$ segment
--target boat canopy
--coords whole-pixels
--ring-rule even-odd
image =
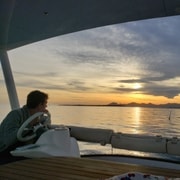
[[[0,22],[1,26],[0,31],[0,50],[10,50],[24,45],[42,40],[60,35],[97,27],[119,23],[153,18],[171,16],[180,14],[180,0],[35,0],[37,1],[29,0],[0,0]]]
[[[15,85],[8,57],[7,51],[16,48],[35,42],[61,35],[97,27],[132,21],[154,18],[161,17],[180,15],[180,0],[35,0],[0,0],[0,58],[8,93],[12,109],[19,107],[18,99]]]

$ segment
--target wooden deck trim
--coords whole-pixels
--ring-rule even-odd
[[[128,164],[101,160],[97,160],[86,158],[59,157],[52,157],[48,158],[41,158],[29,159],[15,162],[0,166],[0,179],[61,179],[65,180],[68,179],[73,179],[73,180],[77,179],[79,180],[84,179],[88,180],[95,179],[105,179],[117,175],[123,174],[129,172],[138,172],[168,177],[180,177],[180,173],[178,170],[159,168],[137,165]]]

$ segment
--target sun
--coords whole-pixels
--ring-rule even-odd
[[[140,83],[137,83],[133,84],[133,89],[140,89],[142,87]]]

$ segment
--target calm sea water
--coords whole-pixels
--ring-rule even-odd
[[[152,135],[161,135],[167,137],[171,137],[176,136],[180,137],[180,109],[149,108],[131,107],[115,107],[81,106],[49,106],[49,110],[51,111],[52,119],[53,123],[58,124],[70,125],[92,127],[105,128],[112,129],[116,132]]]
[[[136,134],[157,135],[161,135],[167,137],[171,137],[176,136],[180,138],[180,109],[175,109],[153,108],[129,107],[110,107],[88,106],[67,106],[49,105],[48,108],[51,113],[52,119],[52,123],[56,124],[73,125],[77,126],[94,127],[101,128],[112,129],[116,132],[129,133]],[[0,122],[5,116],[9,112],[10,108],[9,105],[0,105]]]
[[[103,128],[108,129],[112,129],[116,132],[129,133],[134,134],[157,135],[161,135],[165,137],[172,137],[176,136],[176,137],[180,138],[180,109],[151,108],[129,107],[110,107],[88,106],[65,106],[49,105],[48,108],[50,110],[52,118],[52,123],[57,124],[69,125],[90,127]],[[1,113],[0,115],[1,121],[5,115],[9,110],[9,106],[2,106],[2,104],[0,108]],[[89,151],[95,147],[91,146],[91,148],[89,147]],[[80,146],[84,146],[86,144],[80,144]],[[110,147],[107,151],[111,151]],[[101,149],[96,150],[101,152]]]

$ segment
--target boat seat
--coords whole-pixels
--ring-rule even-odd
[[[117,148],[130,150],[147,152],[160,153],[166,153],[166,138],[164,138],[160,136],[149,136],[132,134],[114,133],[112,136],[111,143],[113,148]]]
[[[75,138],[71,137],[70,136],[69,129],[65,127],[60,127],[62,128],[53,129],[49,130],[42,134],[36,142],[35,144],[27,145],[16,148],[13,152],[12,150],[11,153],[13,156],[22,156],[30,158],[35,158],[46,157],[57,156],[76,157],[80,157],[80,153],[78,144]]]

